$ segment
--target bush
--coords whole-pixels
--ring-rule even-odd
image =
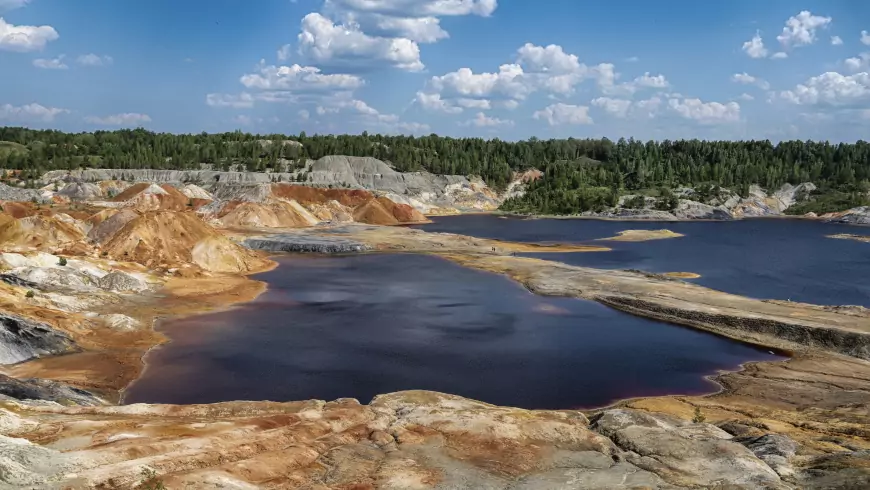
[[[692,418],[693,423],[701,423],[705,422],[706,418],[701,411],[699,407],[695,407],[693,419]]]
[[[28,290],[25,295],[26,298],[33,298],[35,295],[34,291],[30,290]]]
[[[641,209],[645,208],[646,201],[645,196],[641,195],[636,195],[630,199],[626,200],[623,207],[630,209]]]
[[[141,483],[135,488],[142,490],[166,490],[164,483],[158,478],[156,471],[146,468],[142,468],[141,475],[143,479]]]
[[[66,266],[67,264],[67,259],[63,257],[60,257],[58,263],[59,266]]]

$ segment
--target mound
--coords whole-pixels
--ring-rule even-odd
[[[428,220],[423,214],[409,205],[396,203],[385,197],[378,197],[377,201],[401,223],[414,223],[427,222]]]
[[[54,250],[73,245],[84,240],[84,235],[78,227],[54,218],[46,216],[31,216],[9,221],[0,227],[0,245],[5,250]]]
[[[330,200],[323,204],[309,204],[308,207],[312,214],[321,221],[341,223],[353,222],[352,209],[334,200]]]
[[[206,191],[200,187],[194,184],[188,184],[179,190],[186,196],[191,199],[198,199],[210,201],[214,198]]]
[[[129,209],[124,209],[120,210],[107,210],[97,214],[100,215],[106,212],[111,212],[90,230],[88,234],[89,239],[98,244],[104,243],[110,239],[129,222],[139,217],[138,213]]]
[[[220,223],[227,227],[262,227],[269,228],[304,227],[316,225],[320,220],[294,201],[281,201],[269,203],[258,203],[233,201],[225,205],[218,216]]]
[[[122,203],[141,212],[151,211],[166,210],[182,211],[193,206],[192,200],[177,189],[167,184],[160,185],[145,183],[139,183],[128,188],[116,196],[112,201]]]
[[[30,203],[4,201],[0,201],[0,207],[2,211],[14,218],[22,218],[34,215],[36,212],[35,207]]]
[[[115,259],[137,262],[147,266],[163,266],[170,267],[188,264],[194,264],[205,270],[215,272],[248,272],[264,268],[266,262],[254,253],[232,242],[202,221],[194,213],[161,211],[147,213],[130,221],[107,241],[102,248],[104,253]]]
[[[105,209],[94,214],[88,217],[83,221],[85,221],[93,226],[99,225],[109,218],[118,213],[120,211],[117,209],[112,208],[108,209]]]
[[[315,204],[324,204],[330,201],[336,201],[344,206],[355,207],[366,203],[375,197],[372,193],[364,190],[319,188],[290,184],[273,184],[271,187],[272,194],[277,197],[281,198],[294,200],[304,205]]]
[[[353,213],[353,217],[356,222],[379,225],[396,225],[400,223],[395,217],[392,212],[386,209],[381,202],[376,199],[371,199],[370,201],[356,208]]]
[[[99,185],[91,183],[75,182],[70,182],[63,187],[58,193],[60,195],[74,201],[78,201],[95,200],[103,197],[103,190]]]

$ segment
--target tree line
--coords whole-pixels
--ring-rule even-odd
[[[143,129],[78,133],[8,127],[0,128],[0,144],[8,141],[12,148],[0,146],[0,168],[20,169],[36,175],[48,170],[88,167],[117,168],[198,169],[205,163],[224,170],[240,165],[251,171],[267,171],[281,164],[299,167],[307,160],[335,154],[374,157],[391,163],[397,171],[426,171],[438,174],[479,175],[497,190],[506,187],[514,172],[534,168],[544,170],[546,177],[531,186],[531,192],[517,206],[540,208],[544,202],[562,209],[589,209],[612,202],[615,194],[648,189],[670,189],[707,183],[746,193],[751,183],[774,189],[785,183],[813,182],[820,187],[847,192],[867,186],[870,176],[870,143],[859,141],[853,144],[805,141],[786,141],[774,144],[767,140],[735,141],[668,140],[644,142],[632,139],[531,139],[513,142],[496,139],[442,137],[433,134],[428,136],[346,135],[257,135],[239,132],[212,134],[175,134],[150,132]]]

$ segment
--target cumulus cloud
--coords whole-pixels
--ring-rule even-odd
[[[0,105],[0,120],[19,122],[52,122],[58,115],[68,113],[68,110],[54,107],[48,107],[35,103],[18,106],[13,106],[9,104]]]
[[[870,34],[866,30],[862,30],[861,33],[860,39],[861,43],[866,45],[870,45]]]
[[[474,118],[459,124],[465,126],[488,127],[509,126],[513,126],[514,122],[510,120],[502,119],[494,117],[489,117],[479,111]]]
[[[533,118],[547,121],[550,126],[554,126],[568,124],[574,125],[587,124],[593,124],[593,119],[588,115],[589,107],[585,106],[572,105],[561,103],[557,103],[549,106],[533,114]]]
[[[453,104],[453,103],[442,99],[440,93],[427,93],[419,90],[416,95],[415,100],[418,104],[425,109],[437,112],[443,112],[449,114],[457,114],[462,112],[463,108]]]
[[[743,93],[737,97],[739,99],[745,101],[751,101],[755,99],[752,95],[745,93]]]
[[[292,48],[290,44],[283,44],[277,51],[276,56],[279,61],[287,61],[291,56],[291,50]]]
[[[44,59],[42,58],[34,59],[32,63],[35,67],[43,69],[62,70],[68,69],[68,65],[67,65],[62,61],[66,56],[62,54],[57,57],[52,59]]]
[[[826,29],[831,22],[833,18],[814,15],[807,11],[801,11],[800,13],[789,18],[781,34],[776,38],[784,47],[797,47],[812,44],[817,40],[816,31],[819,29]]]
[[[448,16],[460,16],[469,15],[490,16],[497,7],[497,0],[328,0],[327,3],[350,10],[405,17]]]
[[[28,52],[41,50],[50,42],[58,39],[59,35],[53,27],[45,25],[39,26],[14,25],[6,22],[4,18],[0,16],[0,50],[19,52]]]
[[[319,13],[310,13],[302,19],[302,31],[298,36],[300,54],[315,62],[329,65],[366,67],[374,63],[382,63],[410,71],[420,71],[425,67],[420,58],[420,51],[417,43],[407,38],[394,38],[371,36],[361,31],[358,26],[350,24],[337,25]]]
[[[827,72],[811,78],[802,84],[797,85],[794,89],[780,92],[779,97],[792,104],[799,105],[806,105],[825,104],[835,106],[844,106],[870,100],[870,73],[862,72],[847,76],[836,72]]]
[[[261,62],[256,73],[246,74],[241,77],[240,81],[246,88],[260,90],[278,90],[300,92],[340,90],[352,90],[364,85],[363,79],[355,75],[345,74],[323,74],[319,68],[295,64],[291,66],[284,66],[266,65]]]
[[[545,47],[528,43],[518,49],[518,63],[531,72],[545,73],[555,75],[561,75],[574,73],[586,70],[585,65],[582,65],[576,55],[565,53],[561,46],[552,44]]]
[[[755,77],[744,72],[745,73],[739,73],[732,75],[731,79],[733,82],[748,85],[755,85],[764,90],[771,88],[768,82],[762,79]]]
[[[77,58],[77,63],[83,66],[87,66],[96,67],[110,65],[113,63],[113,59],[111,56],[103,55],[102,56],[91,53],[89,54],[82,55]]]
[[[655,117],[663,100],[655,96],[648,99],[636,101],[631,100],[606,97],[599,97],[592,100],[591,104],[603,110],[610,115],[619,118],[631,118],[635,119],[642,118],[650,118]]]
[[[645,72],[642,76],[638,77],[633,80],[633,84],[638,87],[644,87],[660,89],[669,88],[669,83],[664,76],[660,74],[652,77],[649,72]]]
[[[767,57],[768,51],[764,44],[759,32],[756,32],[755,36],[750,40],[743,43],[742,50],[750,57],[756,59]]]
[[[85,121],[91,124],[107,126],[122,126],[126,127],[137,126],[150,122],[151,118],[147,114],[133,113],[122,113],[103,117],[91,116],[85,117]]]
[[[740,117],[740,105],[736,102],[721,103],[717,102],[704,102],[697,98],[689,98],[677,99],[673,98],[668,100],[668,107],[677,114],[686,119],[692,120],[702,124],[714,124],[729,123],[739,121]]]
[[[834,35],[836,36],[831,36],[831,45],[832,45],[836,46],[844,44],[843,43],[842,37]]]
[[[782,52],[777,52],[773,54],[770,58],[775,60],[788,58],[788,54],[785,52],[780,51]]]
[[[845,66],[852,71],[857,71],[865,69],[870,69],[870,52],[861,53],[856,57],[849,58],[844,61]]]

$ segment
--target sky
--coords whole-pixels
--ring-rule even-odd
[[[870,3],[848,0],[796,1],[767,0],[673,1],[383,0],[0,0],[0,124],[75,131],[142,127],[155,131],[181,133],[241,131],[256,133],[313,134],[369,133],[465,136],[504,139],[587,137],[658,139],[686,138],[855,141],[870,136]]]

